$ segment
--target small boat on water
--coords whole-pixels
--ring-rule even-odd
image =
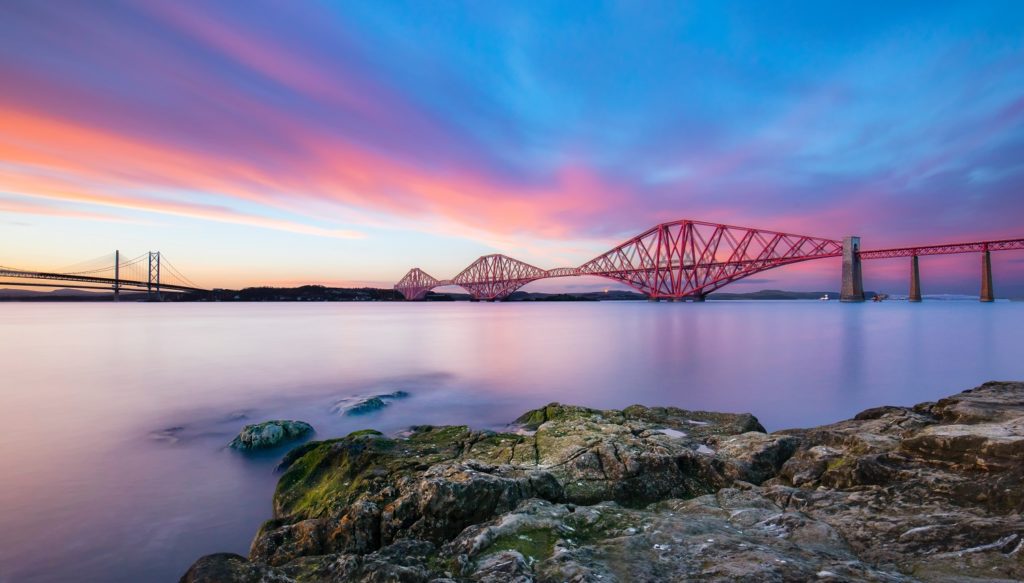
[[[820,296],[819,301],[829,301],[829,296],[826,292],[821,298]]]

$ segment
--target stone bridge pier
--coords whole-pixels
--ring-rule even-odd
[[[840,294],[840,302],[864,302],[863,277],[861,259],[859,255],[860,247],[860,236],[848,236],[843,239],[842,261],[842,282]]]

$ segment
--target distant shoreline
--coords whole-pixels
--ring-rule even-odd
[[[405,302],[404,298],[395,290],[378,288],[346,288],[309,285],[289,288],[267,287],[252,287],[239,290],[218,289],[194,294],[165,293],[162,301],[180,302]],[[518,302],[543,302],[640,301],[648,299],[644,293],[622,290],[548,293],[516,291],[505,301]],[[0,302],[112,302],[112,294],[108,292],[94,292],[72,289],[59,289],[48,291],[0,288]],[[826,295],[833,301],[838,301],[839,293],[835,291],[817,291],[761,290],[747,293],[715,292],[708,295],[706,299],[716,301],[741,300],[817,300]],[[424,300],[441,302],[472,301],[470,294],[429,292]],[[140,302],[150,300],[146,292],[122,292],[119,299],[123,302]],[[877,293],[870,291],[865,294],[869,300]]]

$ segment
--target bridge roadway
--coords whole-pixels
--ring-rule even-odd
[[[877,259],[934,255],[955,254],[1005,250],[1019,250],[1024,249],[1024,239],[1006,239],[1001,240],[924,246],[861,251],[858,253],[861,259]]]

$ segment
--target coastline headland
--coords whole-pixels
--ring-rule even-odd
[[[555,403],[523,413],[505,432],[477,431],[465,426],[419,426],[395,437],[364,429],[338,439],[305,443],[286,454],[273,502],[273,517],[258,530],[247,557],[225,553],[201,557],[181,579],[182,583],[280,581],[678,581],[689,580],[802,581],[808,580],[889,581],[1016,580],[1024,578],[1024,382],[991,382],[946,398],[909,407],[884,406],[863,411],[852,419],[818,427],[766,433],[755,416],[635,405],[621,410],[599,410]]]

